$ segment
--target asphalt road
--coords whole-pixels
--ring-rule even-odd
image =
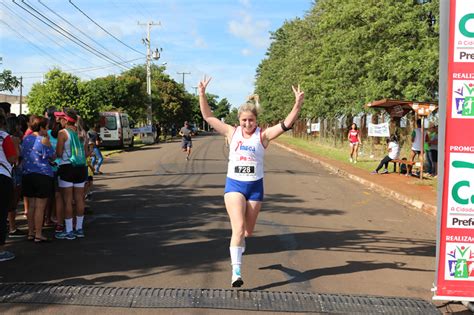
[[[128,287],[134,286],[168,288],[230,288],[230,264],[229,251],[230,227],[223,201],[227,154],[222,137],[204,135],[195,138],[192,159],[186,162],[178,141],[145,147],[139,150],[121,153],[106,160],[102,168],[104,175],[95,177],[95,192],[91,207],[94,212],[85,219],[86,238],[72,241],[56,240],[48,244],[35,244],[24,241],[16,241],[10,246],[17,256],[15,260],[2,263],[0,271],[0,282],[43,282]],[[299,158],[274,145],[270,145],[266,156],[265,199],[254,236],[247,240],[247,249],[243,259],[244,289],[409,297],[430,300],[435,268],[435,218],[382,197],[358,184],[329,172],[320,166]]]

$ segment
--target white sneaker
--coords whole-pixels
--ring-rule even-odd
[[[243,284],[244,283],[242,279],[241,274],[240,267],[236,267],[238,268],[233,268],[232,273],[232,279],[231,283],[232,287],[241,287]]]
[[[358,163],[357,162],[357,160],[354,160],[354,164]]]
[[[231,283],[232,287],[241,287],[243,284],[244,283],[241,276],[239,275],[233,274],[232,277],[232,281]]]
[[[351,159],[350,157],[349,160],[352,164],[353,160],[352,157]]]

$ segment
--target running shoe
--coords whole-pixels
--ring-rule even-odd
[[[0,252],[0,262],[2,261],[6,261],[11,260],[15,258],[15,255],[12,253],[8,251],[4,251]]]
[[[378,172],[374,170],[374,172],[373,170],[370,174],[374,175],[378,174]]]
[[[241,287],[243,284],[244,283],[241,276],[240,268],[236,269],[233,269],[232,274],[232,279],[231,283],[232,287]]]
[[[232,277],[232,283],[231,281],[232,287],[241,287],[243,284],[244,283],[241,276],[238,276],[233,274]]]
[[[16,229],[14,230],[10,232],[9,232],[8,236],[11,238],[18,238],[25,237],[28,235],[25,232],[19,229]]]
[[[385,169],[380,173],[382,174],[386,174],[390,172],[386,169]]]
[[[56,233],[54,238],[62,240],[63,239],[72,240],[76,239],[76,235],[72,232],[74,231],[69,232],[63,231],[64,232]]]
[[[83,238],[85,237],[83,229],[78,229],[80,230],[76,230],[73,232],[76,237],[79,238]]]
[[[64,226],[60,224],[57,224],[55,228],[55,233],[60,233],[64,231]]]
[[[353,161],[353,159],[351,158],[349,158],[350,163],[354,162]]]

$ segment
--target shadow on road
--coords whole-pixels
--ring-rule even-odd
[[[280,264],[271,265],[259,268],[261,270],[277,270],[286,274],[288,280],[272,283],[254,288],[251,290],[267,290],[279,286],[303,282],[311,280],[324,276],[338,275],[364,271],[369,271],[383,269],[387,269],[411,271],[432,272],[434,270],[429,270],[405,267],[406,264],[401,262],[388,263],[369,261],[347,261],[346,265],[324,268],[312,269],[301,272],[295,269],[288,268]]]
[[[154,185],[94,193],[93,214],[87,217],[85,222],[86,238],[72,241],[56,240],[49,244],[35,244],[24,241],[17,241],[10,245],[17,255],[17,259],[2,263],[0,282],[57,282],[71,284],[111,285],[115,282],[171,272],[177,272],[184,275],[190,273],[207,273],[217,269],[216,262],[227,261],[230,232],[222,196],[207,195],[202,192],[211,189],[222,189],[222,186],[199,187],[192,189],[177,185]],[[292,250],[327,250],[387,255],[434,256],[436,243],[431,240],[386,236],[387,231],[373,230],[339,230],[335,231],[320,231],[251,237],[248,241],[248,255],[271,253]],[[384,268],[401,269],[406,267],[398,263],[350,262],[344,266],[310,270],[301,272],[283,267],[274,267],[293,276],[287,283],[305,281],[323,275],[336,274]],[[267,212],[331,216],[343,215],[344,211],[336,209],[313,209],[282,205],[298,205],[302,201],[292,195],[269,194],[264,207]],[[226,223],[224,228],[211,228],[207,225],[218,221]],[[271,288],[282,284],[270,284],[259,289]],[[117,273],[112,276],[105,273]]]

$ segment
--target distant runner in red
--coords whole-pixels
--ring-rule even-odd
[[[351,150],[349,159],[351,163],[357,163],[358,151],[360,144],[361,146],[360,132],[358,129],[357,124],[353,123],[350,130],[349,129],[348,138]]]

